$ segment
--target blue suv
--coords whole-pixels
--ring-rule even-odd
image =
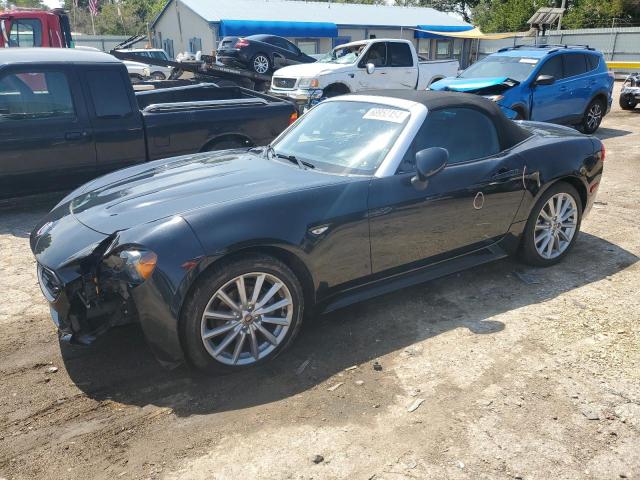
[[[429,89],[476,93],[497,102],[511,118],[575,125],[585,133],[591,134],[597,130],[605,114],[609,112],[611,106],[614,77],[608,70],[603,54],[589,47],[560,45],[520,46],[503,49],[470,66],[455,78],[446,78],[432,84]]]

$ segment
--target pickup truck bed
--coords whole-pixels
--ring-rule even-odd
[[[124,65],[112,56],[101,53],[68,49],[19,49],[19,55],[9,48],[0,52],[0,199],[37,192],[68,189],[97,176],[116,169],[151,160],[204,151],[267,144],[289,124],[296,109],[289,102],[238,87],[218,87],[212,84],[202,84],[139,92],[134,93]]]

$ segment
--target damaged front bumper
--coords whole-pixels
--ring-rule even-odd
[[[37,260],[38,278],[43,294],[49,303],[52,319],[62,339],[81,344],[89,344],[110,328],[132,323],[139,323],[146,339],[157,359],[165,365],[177,365],[184,360],[179,331],[179,312],[190,285],[206,264],[202,247],[189,226],[181,217],[174,216],[120,230],[110,234],[99,232],[82,223],[71,213],[67,202],[57,207],[37,225],[30,238],[31,248]]]
[[[137,321],[137,312],[130,290],[135,286],[131,282],[108,275],[100,271],[102,264],[101,260],[108,245],[114,239],[106,236],[104,240],[96,245],[89,255],[54,270],[39,262],[37,265],[38,281],[43,294],[49,303],[52,319],[58,330],[61,339],[78,344],[89,345],[99,336],[111,328]]]

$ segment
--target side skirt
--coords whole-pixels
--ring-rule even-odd
[[[338,309],[394,291],[442,277],[480,265],[504,258],[508,256],[507,252],[502,248],[499,242],[490,246],[413,270],[375,281],[368,284],[351,289],[339,294],[326,302],[319,310],[323,313],[328,313]]]

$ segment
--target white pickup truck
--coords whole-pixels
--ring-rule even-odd
[[[425,90],[432,83],[443,78],[457,75],[459,65],[457,60],[424,60],[418,56],[413,44],[409,40],[393,39],[373,39],[353,42],[337,46],[325,56],[314,63],[293,65],[279,69],[273,74],[270,92],[273,95],[290,99],[299,104],[304,104],[313,96],[331,97],[343,94],[369,90],[392,89],[410,89]]]

